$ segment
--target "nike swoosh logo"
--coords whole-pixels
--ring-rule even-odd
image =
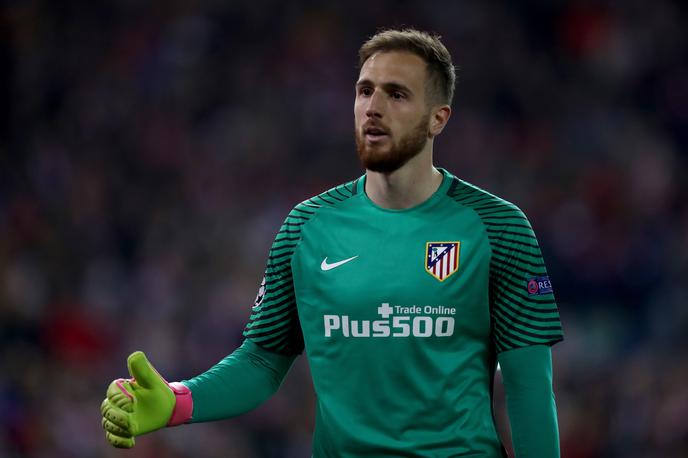
[[[357,255],[350,258],[340,261],[333,263],[328,263],[327,261],[327,257],[322,261],[321,266],[320,266],[323,271],[327,271],[336,268],[357,258],[359,256]]]

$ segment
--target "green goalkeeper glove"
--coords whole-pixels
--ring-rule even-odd
[[[106,398],[101,405],[102,425],[106,432],[106,439],[113,446],[119,448],[132,448],[135,444],[135,437],[168,426],[175,426],[190,421],[193,409],[193,402],[190,389],[180,383],[167,383],[150,363],[143,352],[137,351],[129,356],[127,362],[131,379],[116,379],[108,386]]]

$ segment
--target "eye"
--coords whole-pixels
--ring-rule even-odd
[[[365,86],[361,86],[358,91],[359,95],[365,96],[367,97],[371,95],[372,95],[373,91],[372,88]]]
[[[406,98],[406,94],[400,91],[394,91],[393,93],[392,91],[391,97],[396,100],[401,100]]]

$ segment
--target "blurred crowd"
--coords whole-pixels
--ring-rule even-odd
[[[567,340],[554,347],[555,381],[563,457],[688,457],[688,41],[686,4],[666,0],[382,1],[316,2],[181,0],[91,2],[9,1],[0,7],[0,303],[0,457],[124,457],[105,442],[98,409],[110,379],[126,376],[126,355],[140,348],[169,380],[183,380],[204,371],[239,345],[272,240],[289,208],[305,198],[362,174],[353,142],[353,102],[358,46],[380,27],[409,25],[439,33],[452,53],[459,75],[452,120],[434,145],[436,162],[464,179],[518,204],[529,216],[539,238],[558,300]],[[264,406],[245,416],[216,423],[189,425],[141,437],[129,457],[186,457],[297,458],[309,456],[314,397],[304,356],[299,359],[279,393]],[[497,395],[497,413],[503,425],[503,400]]]

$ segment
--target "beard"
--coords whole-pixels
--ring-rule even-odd
[[[356,129],[355,135],[357,151],[359,159],[365,168],[374,172],[385,173],[392,173],[400,168],[422,151],[428,140],[428,131],[430,115],[429,113],[422,117],[419,123],[409,132],[398,141],[391,144],[382,146],[366,144],[365,134],[362,129]]]

